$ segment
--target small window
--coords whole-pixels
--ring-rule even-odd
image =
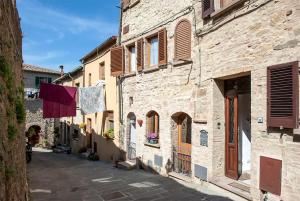
[[[129,46],[128,49],[128,59],[129,63],[128,61],[129,71],[130,73],[135,72],[136,72],[137,68],[137,65],[136,60],[137,62],[136,53],[136,49],[135,45],[131,45],[133,46]]]
[[[88,83],[90,87],[92,85],[91,82],[91,73],[89,73]]]
[[[267,122],[268,127],[287,128],[298,128],[299,110],[299,74],[298,70],[299,66],[298,62],[290,62],[292,63],[287,63],[268,67],[267,74],[267,113],[268,117]]]
[[[92,121],[89,117],[87,120],[86,131],[87,133],[91,133],[92,131]]]
[[[73,139],[78,139],[79,137],[79,130],[75,129],[73,131]]]
[[[80,83],[76,83],[75,85],[77,89],[76,98],[76,103],[78,107],[79,104],[79,95],[78,90],[80,86]]]
[[[151,37],[147,39],[148,45],[148,65],[149,67],[158,65],[158,37],[157,35],[152,37]]]
[[[52,83],[52,78],[44,77],[35,77],[35,85],[38,90],[40,88],[40,84],[43,83]]]
[[[147,138],[147,143],[154,144],[158,144],[159,142],[159,114],[154,111],[152,111],[147,114],[147,130],[146,135],[147,133],[146,140]]]
[[[99,79],[101,80],[105,80],[105,62],[101,62],[99,65]]]
[[[107,113],[106,126],[107,130],[114,129],[114,113],[113,112],[109,112]]]

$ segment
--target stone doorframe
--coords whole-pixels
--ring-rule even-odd
[[[135,113],[131,112],[130,113],[129,112],[127,116],[126,129],[126,139],[125,144],[126,148],[125,148],[127,151],[126,158],[131,160],[135,158],[136,156],[136,145],[132,145],[130,144],[131,136],[131,122],[132,120],[136,122],[136,117]]]

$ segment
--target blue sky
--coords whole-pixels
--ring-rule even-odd
[[[17,5],[21,19],[21,23],[23,34],[23,57],[24,63],[33,64],[58,70],[59,65],[65,65],[65,72],[69,71],[81,64],[79,60],[86,54],[107,38],[118,33],[119,15],[119,9],[115,6],[118,6],[120,0],[17,0]]]

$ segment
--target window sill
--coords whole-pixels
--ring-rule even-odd
[[[159,66],[151,66],[153,67],[149,67],[143,70],[144,73],[148,73],[156,71],[160,69]]]
[[[155,148],[160,149],[160,144],[152,144],[145,142],[144,145],[146,146]]]
[[[226,7],[216,11],[211,14],[211,18],[216,18],[226,13],[235,7],[248,0],[236,0],[230,4]]]
[[[135,72],[131,72],[133,73],[128,73],[123,75],[124,79],[125,78],[136,76],[137,73]]]
[[[192,59],[188,59],[180,60],[174,59],[173,62],[173,66],[178,66],[192,63],[193,62]]]

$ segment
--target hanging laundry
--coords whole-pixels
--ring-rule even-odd
[[[41,83],[40,90],[40,98],[43,99],[43,118],[54,118],[67,117],[76,116],[76,96],[77,88],[75,87],[70,87],[58,85],[53,84]]]
[[[80,88],[80,94],[79,92],[81,111],[85,114],[91,114],[99,112],[103,112],[105,110],[104,83],[98,83],[97,86],[90,87]]]

